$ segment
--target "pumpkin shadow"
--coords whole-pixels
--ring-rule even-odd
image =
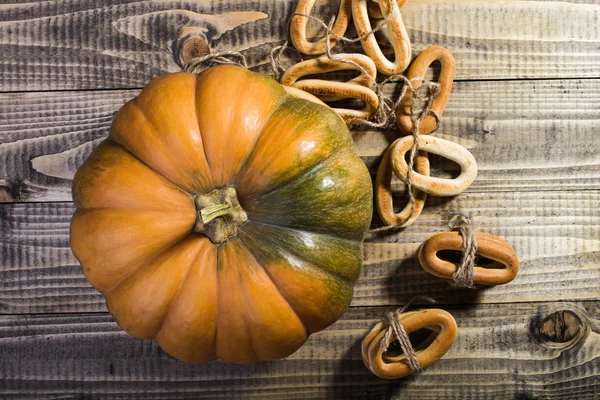
[[[333,377],[333,385],[329,390],[327,394],[327,399],[337,399],[341,400],[352,399],[389,399],[397,397],[399,390],[399,385],[395,382],[382,379],[372,374],[365,366],[362,361],[361,354],[361,350],[362,336],[349,347],[340,360]]]

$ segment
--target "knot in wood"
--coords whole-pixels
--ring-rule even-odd
[[[193,32],[187,33],[182,31],[177,41],[175,52],[176,52],[175,57],[178,63],[182,68],[193,59],[203,57],[210,54],[210,47],[208,43],[208,40],[204,34],[199,32]]]
[[[575,310],[564,309],[554,311],[554,309],[548,313],[540,313],[533,318],[530,325],[530,330],[532,335],[537,342],[545,347],[554,348],[568,349],[573,347],[587,336],[588,330],[587,319]]]
[[[4,182],[6,183],[0,186],[0,203],[11,202],[22,202],[27,200],[31,194],[23,180],[19,179],[17,180],[9,180]]]

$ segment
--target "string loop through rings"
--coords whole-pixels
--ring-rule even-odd
[[[402,73],[410,63],[411,57],[411,46],[409,37],[403,22],[399,7],[395,0],[377,0],[387,22],[384,31],[389,37],[394,50],[395,60],[391,62],[383,53],[374,34],[367,34],[373,31],[368,13],[367,0],[353,0],[352,5],[352,13],[356,29],[360,37],[365,53],[374,61],[378,71],[387,75],[393,75]]]
[[[290,86],[307,92],[324,101],[335,101],[343,99],[358,99],[363,101],[365,106],[361,109],[339,108],[331,108],[348,124],[358,119],[369,119],[377,110],[379,106],[379,97],[371,88],[376,76],[376,69],[372,60],[361,54],[341,54],[337,56],[345,60],[335,60],[326,55],[299,63],[288,69],[281,78],[281,83],[286,86]],[[298,80],[303,76],[351,69],[355,69],[361,72],[359,76],[347,82],[340,82],[318,79],[312,79]]]
[[[441,65],[441,71],[438,82],[439,86],[439,91],[430,107],[431,111],[437,113],[438,119],[431,115],[426,116],[420,121],[419,130],[419,134],[430,134],[436,130],[441,116],[450,97],[452,89],[455,72],[455,60],[451,52],[445,48],[440,46],[434,46],[426,49],[417,56],[413,62],[407,74],[407,78],[413,82],[413,87],[416,91],[420,87],[426,71],[431,64],[436,61],[440,61]],[[413,129],[412,112],[414,99],[413,92],[409,92],[398,104],[396,111],[397,124],[401,132],[406,135],[410,134]]]
[[[317,0],[299,0],[294,14],[290,23],[290,37],[295,47],[302,53],[312,55],[321,54],[326,51],[326,41],[329,36],[330,47],[335,46],[339,37],[344,35],[348,26],[352,13],[352,0],[341,0],[337,16],[330,32],[327,30],[325,37],[315,42],[308,41],[306,34],[306,30],[308,19],[302,15],[309,15],[316,1]]]
[[[357,70],[361,73],[356,77],[344,83],[348,83],[357,84],[365,87],[370,88],[375,84],[377,71],[373,61],[367,56],[360,54],[339,54],[332,59],[326,55],[316,58],[300,62],[287,69],[279,81],[283,85],[291,86],[304,76],[315,74],[319,74],[347,70]],[[340,100],[336,98],[329,100],[334,101]],[[340,58],[344,60],[335,59]],[[337,83],[333,81],[328,82]]]
[[[208,54],[202,57],[192,59],[184,66],[183,71],[194,74],[198,74],[209,67],[216,65],[237,65],[242,67],[248,69],[247,61],[244,55],[235,51],[223,51],[221,52]]]
[[[391,184],[393,173],[390,159],[390,155],[395,142],[385,152],[378,169],[375,181],[375,201],[379,216],[386,225],[393,225],[397,228],[402,228],[411,225],[416,220],[423,210],[427,197],[427,193],[416,189],[412,187],[413,196],[415,200],[413,204],[409,201],[405,207],[398,213],[394,213],[394,209]],[[429,176],[430,170],[429,159],[426,152],[419,152],[416,157],[415,164],[415,170],[425,176]]]
[[[422,309],[398,314],[397,317],[408,335],[420,329],[430,329],[432,332],[427,339],[414,348],[417,361],[421,368],[425,368],[440,359],[451,347],[457,337],[457,327],[455,319],[446,311],[439,309]],[[413,374],[408,362],[406,354],[402,354],[395,356],[385,354],[387,350],[385,339],[389,326],[386,322],[380,322],[373,327],[363,340],[361,350],[363,362],[368,369],[377,376],[384,379],[397,379]]]
[[[474,266],[473,271],[473,282],[478,284],[493,285],[505,284],[511,281],[516,277],[519,267],[519,260],[510,244],[497,236],[476,231],[475,236],[478,246],[476,254],[491,259],[493,263],[483,266]],[[439,258],[438,253],[443,250],[449,250],[462,251],[463,239],[459,232],[454,231],[435,234],[424,243],[419,250],[418,256],[421,266],[432,275],[447,279],[452,279],[452,274],[457,270],[457,264]]]
[[[439,155],[458,164],[461,168],[461,172],[459,176],[453,179],[449,179],[427,176],[414,171],[411,174],[411,185],[420,190],[436,196],[454,196],[460,194],[470,186],[477,176],[477,166],[476,161],[472,154],[464,147],[456,143],[431,136],[419,136],[418,141],[419,149],[431,153]],[[399,179],[406,183],[409,181],[409,167],[405,159],[405,155],[413,146],[415,141],[413,136],[407,136],[398,140],[392,149],[391,158],[392,167],[394,172]]]

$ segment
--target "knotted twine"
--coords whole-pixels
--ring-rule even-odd
[[[341,54],[333,54],[331,50],[331,35],[341,42],[352,43],[356,43],[381,30],[386,26],[393,13],[391,12],[387,15],[379,25],[368,32],[355,38],[349,38],[333,31],[333,25],[336,17],[332,17],[328,26],[323,20],[307,14],[295,12],[290,19],[289,24],[294,17],[301,17],[309,19],[316,22],[326,30],[325,41],[325,54],[329,60],[345,63],[353,66],[370,80],[371,85],[375,87],[375,92],[379,101],[379,105],[372,118],[372,120],[356,119],[349,122],[349,126],[363,126],[373,128],[385,128],[390,126],[395,119],[395,103],[383,94],[383,84],[390,82],[393,78],[402,80],[409,85],[403,88],[403,93],[406,93],[406,88],[410,88],[411,92],[415,92],[406,78],[400,75],[391,77],[379,84],[375,81],[363,67],[352,60],[344,58]],[[276,77],[280,77],[281,72],[286,71],[281,64],[280,57],[287,47],[287,40],[283,46],[276,47],[271,53],[271,65]],[[396,3],[392,1],[392,7],[397,7]],[[278,57],[275,59],[274,54],[277,52]],[[402,93],[400,100],[404,95]]]
[[[452,275],[451,283],[453,287],[460,288],[474,288],[474,269],[476,258],[476,254],[478,247],[471,218],[462,214],[457,214],[450,220],[449,227],[453,230],[457,230],[462,237],[462,250],[463,250],[460,262],[456,270]]]
[[[394,341],[397,340],[402,350],[406,357],[408,365],[414,375],[420,374],[423,370],[418,360],[409,336],[400,320],[400,315],[407,311],[412,304],[416,301],[421,300],[431,303],[435,303],[435,300],[427,296],[420,295],[414,297],[401,308],[393,312],[388,313],[385,317],[383,321],[388,327],[381,344],[382,353],[386,352]]]
[[[331,54],[331,35],[342,42],[355,43],[364,39],[382,29],[386,26],[393,12],[390,12],[378,26],[366,33],[355,38],[349,38],[332,31],[335,18],[331,19],[329,25],[325,24],[323,20],[307,14],[299,13],[294,13],[291,18],[298,16],[315,21],[326,30],[325,40],[326,46],[326,55],[329,60],[341,62],[352,65],[371,81],[379,101],[379,105],[371,120],[356,119],[350,122],[349,126],[360,126],[374,128],[386,128],[393,124],[396,119],[396,109],[409,91],[413,94],[411,105],[411,118],[417,115],[413,122],[412,134],[414,139],[409,158],[407,178],[407,187],[409,200],[410,212],[406,220],[394,225],[373,229],[372,233],[397,230],[408,220],[414,216],[416,200],[412,191],[412,177],[415,159],[418,152],[420,123],[425,117],[432,115],[437,123],[431,134],[438,129],[440,122],[440,116],[431,108],[436,97],[440,90],[439,84],[420,78],[410,80],[402,75],[393,75],[378,84],[362,66],[355,62],[342,56]],[[271,52],[271,65],[276,76],[278,77],[286,70],[282,67],[280,56],[286,49],[288,44],[287,40],[283,45],[276,48]],[[386,83],[399,81],[403,82],[402,90],[396,102],[384,95],[383,88]],[[413,83],[418,81],[422,82],[421,87],[426,88],[427,96],[423,99],[414,88]],[[425,105],[419,112],[415,112],[415,100],[425,101]],[[391,1],[392,7],[397,7],[397,2]],[[277,51],[277,59],[273,56]]]
[[[232,51],[223,51],[210,54],[200,57],[194,58],[188,62],[183,66],[183,70],[196,75],[209,68],[215,65],[238,65],[247,69],[248,67],[246,59],[240,52]]]
[[[425,101],[425,105],[421,111],[417,113],[418,117],[413,122],[412,134],[414,139],[409,158],[407,178],[407,187],[410,209],[408,220],[414,215],[415,205],[415,198],[412,192],[412,177],[415,159],[418,152],[419,127],[422,119],[431,114],[436,119],[436,126],[431,133],[435,132],[439,126],[439,115],[431,108],[434,100],[440,89],[438,84],[421,78],[410,80],[402,75],[392,75],[380,83],[376,82],[362,66],[352,60],[331,53],[331,35],[335,36],[340,42],[355,43],[364,39],[382,29],[386,26],[393,12],[390,12],[380,24],[368,32],[355,38],[348,38],[333,31],[334,17],[327,26],[321,19],[302,13],[293,13],[292,18],[298,16],[310,19],[316,22],[326,29],[326,54],[328,59],[349,64],[353,66],[369,79],[374,87],[379,101],[379,105],[371,121],[359,119],[351,121],[350,125],[374,128],[387,128],[395,121],[396,117],[395,111],[409,90],[413,94],[411,105],[411,118],[415,115],[414,109],[415,99]],[[234,51],[223,51],[192,59],[184,65],[183,70],[192,73],[197,74],[214,65],[238,65],[248,69],[245,57],[241,53]],[[270,53],[271,65],[274,73],[278,79],[285,70],[281,64],[281,55],[289,48],[286,40],[283,45],[274,47]],[[383,94],[383,87],[386,83],[403,81],[401,92],[396,102]],[[414,89],[413,82],[422,81],[421,87],[427,88],[428,95],[424,98],[420,97],[418,91]],[[398,229],[405,221],[398,224],[375,229],[369,232],[391,231]],[[392,1],[392,7],[396,7],[397,3]]]
[[[422,81],[422,85],[428,93],[425,99],[425,104],[422,110],[415,113],[415,98],[422,101],[424,99],[414,94],[411,104],[411,119],[413,119],[413,125],[411,132],[413,139],[413,144],[410,151],[406,181],[408,196],[408,200],[410,208],[410,212],[406,220],[402,221],[397,224],[378,228],[370,230],[370,233],[386,232],[393,231],[400,229],[402,225],[413,217],[415,210],[415,204],[416,200],[412,188],[412,178],[415,159],[419,149],[419,136],[420,124],[423,119],[430,115],[434,117],[436,124],[431,133],[434,133],[439,128],[440,120],[438,113],[431,108],[436,97],[440,90],[440,85],[434,82],[427,81],[422,78],[416,78]],[[408,81],[412,90],[416,92],[412,86],[411,81]],[[407,93],[405,90],[403,96]],[[417,117],[413,118],[416,113]],[[402,99],[401,97],[398,102]]]
[[[300,62],[304,62],[302,55],[298,50],[293,47],[288,47],[288,41],[286,40],[283,45],[277,46],[272,49],[270,53],[270,61],[272,70],[275,75],[275,79],[279,81],[282,75],[286,70],[282,65],[281,58],[282,54],[287,50],[292,50],[299,56]]]

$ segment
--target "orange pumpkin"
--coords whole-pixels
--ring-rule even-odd
[[[367,168],[353,152],[353,142],[344,122],[327,107],[289,96],[281,85],[270,78],[235,66],[212,67],[197,76],[186,73],[167,74],[152,81],[136,98],[126,104],[115,117],[108,138],[94,150],[73,179],[73,198],[77,208],[71,224],[71,246],[89,282],[105,295],[110,312],[125,331],[139,338],[155,338],[163,349],[180,360],[198,363],[218,359],[236,363],[282,358],[297,350],[312,333],[323,329],[338,319],[349,306],[362,261],[362,244],[372,216],[372,188]]]

